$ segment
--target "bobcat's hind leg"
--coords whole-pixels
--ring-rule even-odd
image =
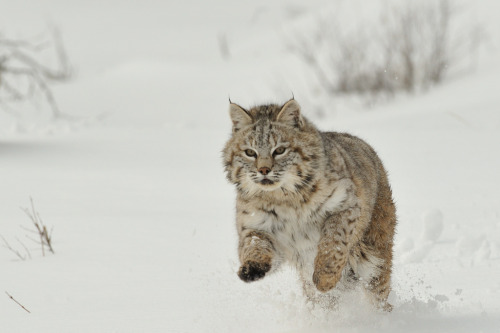
[[[385,311],[390,312],[393,307],[388,301],[388,297],[391,290],[390,282],[391,270],[386,267],[382,267],[379,275],[373,278],[364,286],[367,295],[369,299],[375,307]]]
[[[370,226],[365,234],[362,242],[372,249],[375,256],[383,260],[381,264],[377,265],[379,270],[378,274],[371,278],[366,286],[366,289],[370,297],[377,307],[389,312],[393,307],[388,303],[387,299],[391,290],[391,281],[392,263],[393,255],[392,251],[396,222],[395,206],[392,197],[391,190],[386,180],[379,186],[379,191],[372,215]]]

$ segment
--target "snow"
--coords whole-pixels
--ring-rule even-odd
[[[424,229],[421,237],[423,241],[434,243],[438,240],[442,233],[443,229],[443,215],[438,209],[435,209],[424,212],[422,220],[423,220]]]
[[[309,22],[331,4],[327,1],[255,1],[248,3],[229,1],[155,1],[131,2],[0,0],[0,31],[17,36],[34,36],[49,22],[59,25],[78,75],[70,83],[53,87],[62,110],[80,118],[74,121],[48,121],[45,110],[25,112],[18,119],[0,111],[0,234],[17,246],[17,237],[31,249],[32,259],[20,262],[9,250],[1,248],[0,328],[6,332],[330,332],[497,332],[500,328],[500,158],[498,151],[500,140],[500,48],[499,4],[494,1],[466,2],[465,8],[486,28],[487,37],[475,70],[456,75],[434,90],[364,109],[348,101],[330,100],[332,110],[321,118],[316,111],[317,105],[304,79],[307,69],[287,50],[284,31]],[[227,113],[228,97],[241,105],[287,101],[292,91],[305,113],[323,129],[346,131],[364,138],[374,146],[387,167],[398,208],[399,225],[396,240],[391,314],[375,312],[358,290],[343,295],[338,311],[330,312],[305,304],[296,272],[287,266],[261,281],[247,284],[238,279],[237,237],[234,222],[234,189],[225,181],[220,154],[231,127]],[[43,256],[36,244],[25,238],[30,222],[19,207],[28,207],[30,195],[44,223],[53,229],[54,254]],[[230,56],[226,61],[221,55],[216,40],[226,35]],[[30,315],[10,299],[4,290],[31,311]],[[355,0],[342,6],[360,6]]]

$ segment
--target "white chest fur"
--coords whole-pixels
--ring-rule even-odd
[[[285,205],[263,205],[256,201],[247,214],[241,217],[241,223],[244,227],[263,231],[270,234],[277,242],[276,247],[282,260],[287,261],[306,275],[312,275],[314,261],[317,251],[317,246],[321,236],[321,230],[325,220],[329,214],[339,211],[350,201],[348,189],[353,185],[350,179],[343,179],[335,184],[332,188],[326,189],[307,204],[296,208]]]
[[[321,221],[318,216],[311,216],[303,212],[297,211],[289,207],[276,206],[270,211],[259,209],[249,214],[245,220],[243,225],[248,228],[252,228],[263,231],[271,235],[276,242],[276,247],[279,257],[276,261],[286,261],[301,270],[311,270],[317,250],[317,245],[320,238],[320,229]]]

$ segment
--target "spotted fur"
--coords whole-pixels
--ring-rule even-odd
[[[358,283],[362,284],[375,305],[386,310],[392,309],[387,300],[390,289],[393,238],[396,222],[395,206],[385,170],[375,151],[361,139],[345,133],[321,132],[301,114],[299,104],[293,99],[281,106],[271,104],[255,107],[247,110],[235,104],[230,103],[230,114],[233,125],[233,132],[223,151],[224,166],[228,180],[235,185],[237,190],[236,211],[236,222],[239,239],[238,251],[241,267],[237,275],[246,282],[255,281],[278,269],[282,262],[288,262],[296,267],[301,277],[305,294],[311,301],[327,306],[335,304],[336,289]]]

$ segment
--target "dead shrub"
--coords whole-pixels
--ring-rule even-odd
[[[44,223],[34,205],[33,199],[30,198],[30,208],[21,208],[23,212],[27,215],[34,229],[22,226],[20,227],[31,234],[26,236],[26,237],[41,247],[42,256],[45,256],[47,250],[54,254],[54,251],[52,243],[52,229],[49,230]],[[3,242],[3,246],[15,255],[18,259],[23,260],[31,259],[31,252],[25,244],[20,239],[16,238],[18,245],[17,247],[10,244],[4,236],[0,236]]]
[[[53,117],[58,118],[64,116],[58,106],[51,87],[52,83],[66,80],[71,77],[72,72],[59,30],[53,27],[49,32],[32,39],[13,39],[3,36],[0,32],[0,108],[15,114],[15,104],[27,101],[36,104],[41,100],[50,107]],[[52,63],[51,67],[46,63]]]
[[[345,31],[338,15],[332,15],[320,20],[316,29],[308,34],[295,34],[288,46],[308,65],[318,82],[322,91],[329,95],[345,95],[358,94],[371,100],[393,96],[399,92],[413,92],[427,89],[443,81],[451,69],[465,57],[471,57],[480,43],[481,34],[478,27],[472,26],[467,28],[458,35],[453,34],[452,25],[456,17],[457,10],[452,7],[449,0],[418,3],[414,2],[394,5],[386,10],[382,10],[379,19],[371,22],[360,20],[359,24],[349,31]]]

